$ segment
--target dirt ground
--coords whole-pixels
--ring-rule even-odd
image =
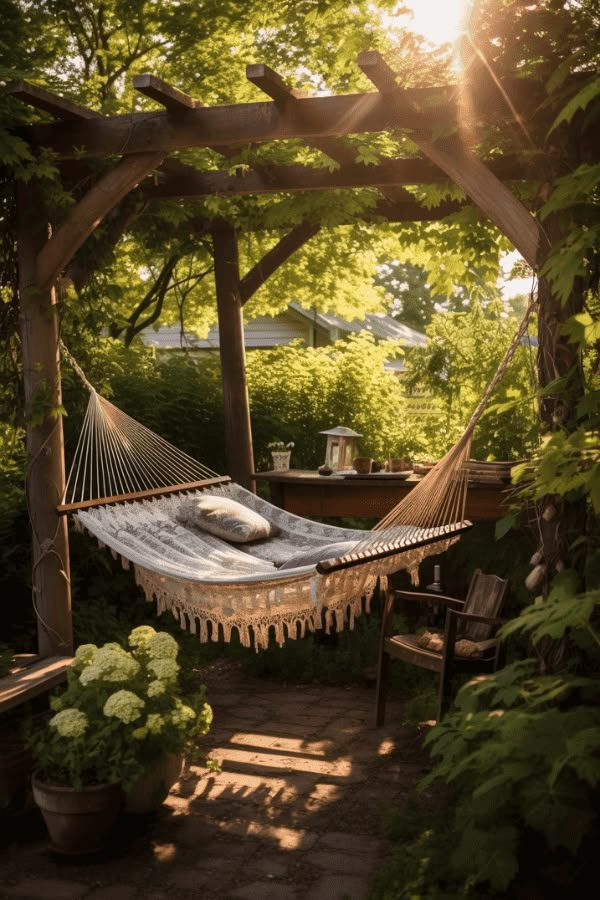
[[[427,765],[416,730],[403,727],[399,700],[390,697],[385,728],[373,728],[374,689],[366,687],[338,687],[276,683],[247,676],[230,662],[219,661],[202,674],[214,712],[214,726],[205,739],[208,754],[222,764],[220,774],[189,765],[159,812],[152,817],[122,817],[116,837],[106,852],[96,858],[74,859],[57,856],[50,851],[43,823],[35,807],[8,822],[8,842],[0,851],[0,897],[45,900],[184,900],[191,897],[209,900],[362,900],[368,896],[370,875],[391,850],[383,832],[382,812],[389,806],[401,807]]]

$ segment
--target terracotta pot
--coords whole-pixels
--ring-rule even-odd
[[[407,458],[390,458],[388,462],[389,471],[394,472],[406,471],[411,468],[411,460]]]
[[[135,814],[147,814],[157,810],[165,800],[171,788],[180,778],[184,763],[184,755],[171,753],[165,757],[149,763],[145,771],[125,795],[125,812]]]
[[[93,853],[102,849],[105,845],[118,816],[123,800],[123,793],[120,784],[105,784],[90,786],[78,789],[42,782],[35,772],[32,777],[33,797],[41,811],[49,833],[52,849],[63,854],[73,855]]]
[[[15,740],[14,742],[7,741],[0,744],[0,810],[8,805],[17,798],[20,793],[23,793],[32,767],[32,759],[30,751],[24,747],[22,743]]]
[[[369,474],[371,471],[373,460],[372,458],[358,457],[353,460],[353,467],[355,471],[359,474]]]

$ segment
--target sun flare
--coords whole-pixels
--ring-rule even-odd
[[[398,12],[386,15],[386,25],[391,29],[406,29],[421,35],[431,44],[440,45],[447,43],[453,44],[465,30],[468,17],[472,4],[472,0],[404,0],[398,5]]]

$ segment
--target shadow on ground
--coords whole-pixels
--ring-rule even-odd
[[[214,725],[202,748],[222,765],[219,773],[190,764],[159,813],[149,818],[123,817],[112,845],[101,857],[66,859],[51,854],[36,809],[15,818],[9,842],[0,859],[0,896],[52,900],[134,900],[182,900],[186,898],[256,900],[362,900],[368,896],[369,875],[390,850],[382,830],[382,812],[389,806],[403,807],[427,764],[415,729],[403,727],[398,700],[389,698],[386,728],[373,728],[374,690],[364,687],[283,685],[248,677],[230,663],[221,660],[202,673],[214,712]]]

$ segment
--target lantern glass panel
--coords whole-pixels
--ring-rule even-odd
[[[331,439],[328,456],[329,458],[328,463],[332,469],[336,469],[338,468],[340,453],[340,443],[335,439]]]

